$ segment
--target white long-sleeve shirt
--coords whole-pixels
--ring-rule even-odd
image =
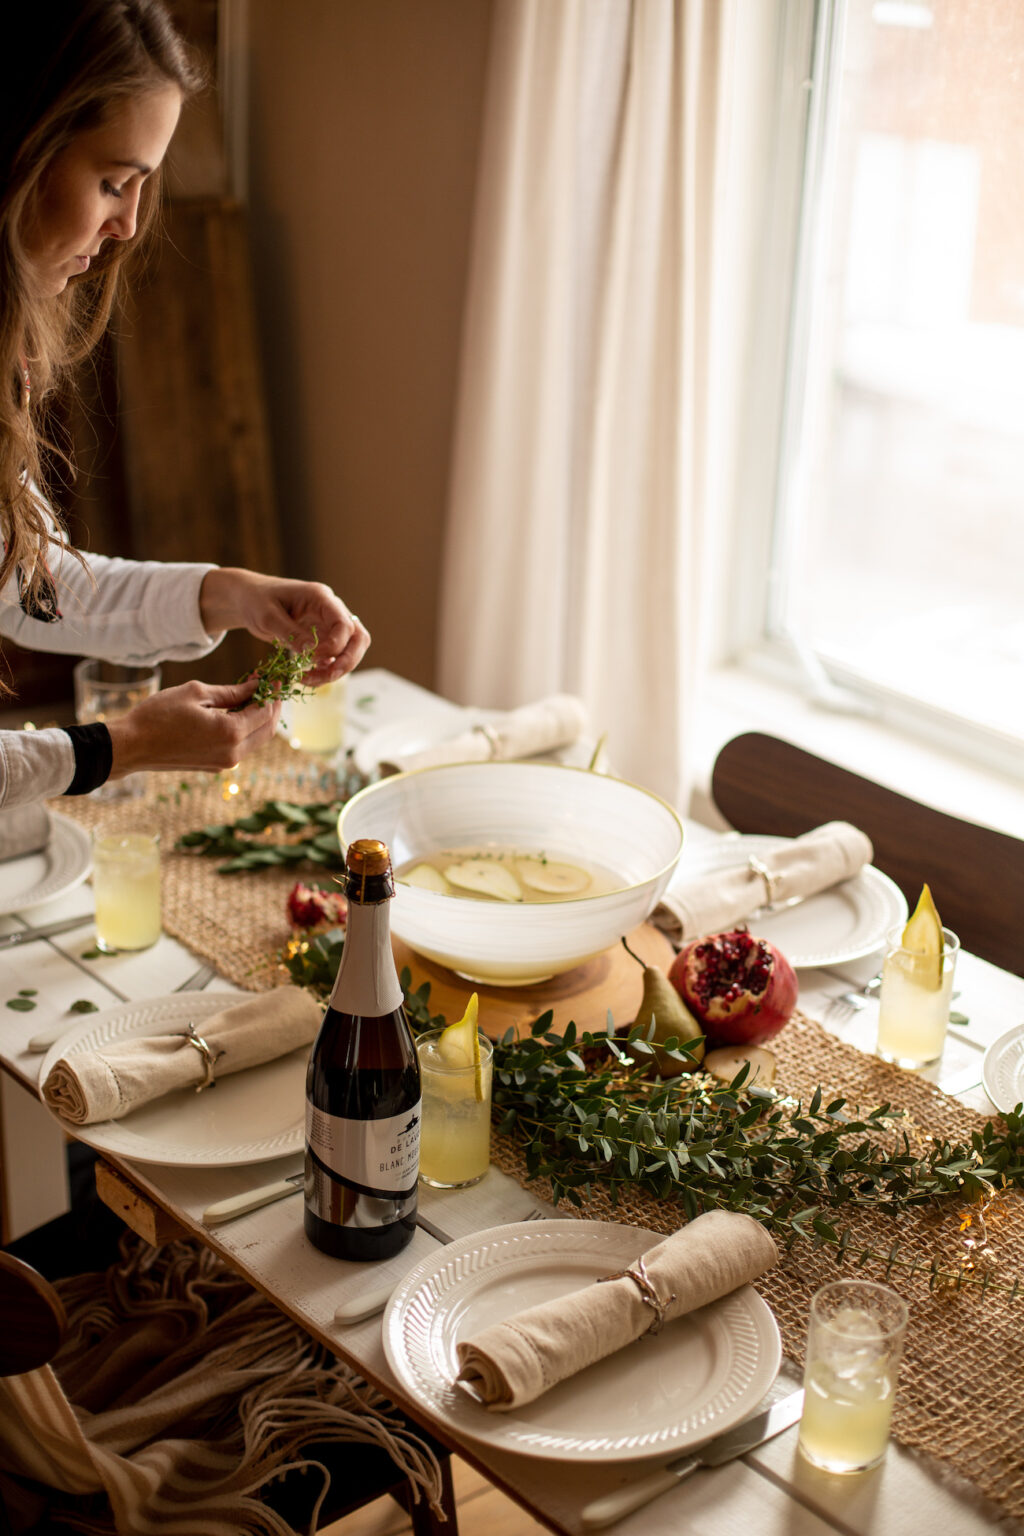
[[[208,635],[200,617],[199,588],[211,564],[140,562],[87,554],[87,570],[72,556],[52,545],[51,570],[58,592],[61,617],[53,622],[31,617],[21,608],[16,577],[12,577],[0,594],[0,633],[26,648],[44,652],[80,655],[137,665],[150,665],[163,660],[195,660],[209,653],[223,637]],[[71,739],[64,730],[54,728],[34,732],[0,731],[0,808],[63,795],[73,780],[75,761]]]

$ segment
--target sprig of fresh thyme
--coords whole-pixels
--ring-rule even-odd
[[[275,640],[269,655],[259,662],[255,669],[238,680],[247,681],[255,674],[257,684],[252,696],[242,704],[234,706],[235,711],[254,706],[261,706],[269,702],[281,702],[311,691],[303,686],[302,680],[312,667],[318,641],[316,628],[312,627],[312,641],[304,650],[294,651],[283,641]]]

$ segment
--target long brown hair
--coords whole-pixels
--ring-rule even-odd
[[[160,178],[156,172],[143,183],[135,235],[129,241],[107,240],[87,273],[69,282],[61,295],[41,299],[33,290],[21,237],[52,162],[80,133],[98,124],[117,103],[170,81],[187,96],[201,85],[201,73],[159,0],[21,0],[1,25],[6,57],[17,66],[8,70],[0,110],[0,517],[5,547],[0,569],[0,591],[16,569],[28,593],[36,596],[45,577],[47,546],[52,540],[36,486],[44,488],[41,458],[47,444],[42,423],[46,399],[98,342],[109,320],[124,268],[145,242],[159,208]]]

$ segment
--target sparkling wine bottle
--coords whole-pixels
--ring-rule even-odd
[[[390,944],[389,902],[395,891],[388,848],[378,840],[355,840],[347,850],[344,890],[349,905],[342,959],[329,1006],[311,1053],[306,1086],[305,1232],[318,1249],[354,1262],[389,1258],[411,1241],[416,1219],[421,1100],[419,1067]]]

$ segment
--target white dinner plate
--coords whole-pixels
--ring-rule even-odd
[[[120,1118],[74,1128],[74,1135],[91,1146],[135,1161],[167,1165],[221,1166],[252,1163],[300,1152],[304,1149],[305,1072],[310,1048],[304,1047],[281,1058],[217,1079],[216,1086],[198,1094],[191,1088],[170,1093]],[[59,1058],[129,1039],[168,1033],[185,1033],[191,1020],[202,1034],[202,1022],[213,1014],[252,997],[252,993],[182,993],[127,1003],[87,1016],[51,1047],[41,1063],[40,1084]]]
[[[376,773],[380,765],[401,756],[425,750],[460,735],[479,724],[488,724],[502,717],[500,712],[448,705],[444,713],[431,712],[425,715],[407,717],[370,732],[357,743],[352,753],[355,765],[367,778]],[[580,738],[577,742],[530,760],[553,761],[573,766],[588,767],[596,744],[590,738]]]
[[[813,968],[847,963],[871,955],[882,947],[888,930],[907,921],[908,905],[898,885],[870,864],[855,877],[809,898],[797,905],[757,919],[751,929],[778,946],[795,968]],[[710,873],[745,866],[752,855],[764,859],[793,840],[766,835],[731,836],[685,849],[670,889],[681,890],[689,880],[701,878]]]
[[[1024,1023],[1007,1031],[988,1047],[983,1058],[982,1080],[985,1091],[1000,1113],[1008,1113],[1024,1100]]]
[[[81,884],[91,872],[92,864],[91,844],[88,832],[71,819],[56,812],[51,812],[51,836],[47,847],[38,853],[0,863],[0,915],[19,913],[62,895]]]
[[[658,1336],[644,1339],[595,1364],[516,1411],[491,1413],[456,1386],[456,1343],[501,1320],[537,1304],[553,1301],[620,1269],[662,1239],[647,1230],[603,1222],[554,1220],[507,1225],[452,1243],[414,1267],[392,1296],[382,1324],[386,1356],[397,1377],[423,1407],[454,1432],[501,1450],[575,1462],[619,1460],[663,1455],[701,1442],[741,1421],[761,1400],[775,1379],[781,1359],[781,1339],[772,1312],[752,1287],[745,1286],[713,1304],[667,1324]]]

